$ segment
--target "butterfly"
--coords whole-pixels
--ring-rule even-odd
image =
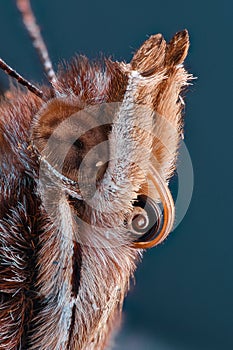
[[[189,48],[189,36],[186,30],[179,32],[167,43],[161,34],[151,35],[134,54],[129,63],[113,61],[107,58],[90,62],[85,56],[76,56],[55,73],[29,0],[16,0],[17,6],[47,75],[47,84],[35,86],[24,78],[1,59],[0,67],[25,88],[11,87],[1,100],[0,137],[1,152],[0,157],[1,191],[0,212],[0,326],[1,332],[0,349],[105,349],[120,323],[123,302],[137,264],[141,258],[144,249],[152,247],[162,242],[172,230],[175,216],[174,205],[168,184],[175,170],[179,144],[183,131],[183,93],[192,77],[185,69],[183,64]]]

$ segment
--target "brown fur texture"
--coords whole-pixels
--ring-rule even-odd
[[[129,288],[130,279],[141,256],[141,251],[133,248],[132,237],[124,235],[120,226],[128,212],[132,211],[132,202],[137,194],[143,192],[144,180],[137,168],[147,168],[153,153],[156,159],[153,164],[166,182],[175,168],[176,157],[182,128],[182,105],[179,96],[189,77],[182,65],[186,56],[189,42],[187,31],[177,33],[168,45],[160,34],[150,37],[135,54],[130,64],[114,62],[107,59],[102,63],[90,63],[86,57],[76,57],[67,68],[61,68],[54,86],[57,94],[54,98],[52,88],[42,87],[46,102],[31,93],[13,89],[0,104],[0,143],[1,147],[0,162],[1,186],[0,197],[0,349],[55,350],[104,350],[120,323],[123,300]],[[83,136],[81,149],[74,148],[69,152],[63,176],[72,180],[76,178],[75,166],[69,167],[69,163],[80,165],[83,156],[96,144],[108,139],[110,145],[108,151],[111,155],[119,154],[117,160],[106,165],[99,177],[100,186],[94,198],[95,210],[89,215],[90,222],[103,225],[105,233],[111,227],[107,236],[97,226],[92,229],[76,219],[82,214],[84,204],[62,186],[53,181],[49,169],[45,171],[46,187],[40,187],[39,178],[40,164],[47,141],[59,124],[73,114],[90,106],[119,102],[119,112],[111,122],[106,115],[106,124]],[[153,130],[155,137],[150,133],[132,132],[131,124],[138,122],[147,131]],[[140,115],[140,106],[145,106],[153,112],[149,118]],[[113,192],[112,180],[118,190]],[[64,141],[65,130],[59,137]],[[51,165],[56,167],[52,154]],[[89,121],[84,118],[79,124]]]

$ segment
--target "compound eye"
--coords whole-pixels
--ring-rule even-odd
[[[143,195],[139,195],[137,199],[134,203],[134,208],[130,219],[128,222],[128,228],[131,233],[133,237],[135,242],[147,242],[152,240],[156,238],[159,233],[162,220],[162,213],[160,209],[159,204],[153,201],[150,197]]]

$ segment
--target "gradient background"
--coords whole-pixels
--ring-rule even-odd
[[[60,0],[52,1],[42,0],[32,2],[55,65],[62,59],[69,59],[75,52],[84,53],[90,57],[102,52],[119,60],[130,60],[131,54],[150,34],[162,32],[167,40],[180,29],[187,28],[190,34],[191,46],[186,66],[198,79],[190,89],[187,99],[186,112],[185,141],[190,153],[194,168],[195,184],[192,201],[186,216],[179,226],[162,245],[147,252],[136,274],[136,283],[125,302],[124,321],[122,331],[116,340],[115,350],[233,350],[233,226],[232,219],[233,213],[232,164],[233,116],[232,104],[233,94],[233,29],[232,22],[233,2],[229,0],[215,1],[150,0],[138,1],[96,1]],[[30,80],[42,82],[43,73],[21,23],[13,1],[3,0],[0,5],[0,56]],[[2,86],[7,86],[8,79],[1,72],[0,79]]]

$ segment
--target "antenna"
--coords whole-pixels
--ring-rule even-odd
[[[36,22],[36,18],[35,17],[29,0],[16,0],[16,4],[22,16],[22,19],[26,29],[32,41],[32,43],[36,50],[45,72],[47,76],[49,82],[53,85],[57,80],[48,52],[47,48],[44,41],[39,27]]]
[[[39,97],[43,99],[43,92],[24,78],[18,73],[13,69],[5,62],[0,58],[0,68],[3,70],[10,76],[17,80],[21,85],[25,86],[29,90]]]

